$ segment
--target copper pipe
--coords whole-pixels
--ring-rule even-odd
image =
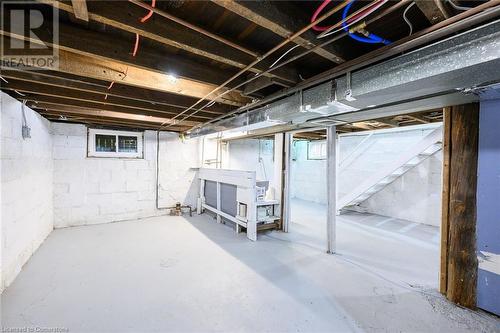
[[[427,43],[442,37],[454,31],[467,28],[471,21],[475,21],[475,14],[482,15],[477,20],[484,19],[483,20],[498,16],[497,12],[480,13],[483,11],[500,4],[500,0],[491,0],[487,2],[420,31],[410,36],[404,38],[392,44],[368,53],[360,57],[344,63],[330,70],[315,76],[300,83],[295,87],[281,91],[264,99],[240,108],[206,122],[193,127],[186,132],[188,132],[226,117],[230,115],[243,112],[274,100],[291,94],[295,92],[315,85],[353,70],[361,68],[381,60]],[[287,61],[290,62],[304,55],[301,54]],[[380,12],[379,16],[375,17],[370,21],[378,19],[384,14]],[[337,36],[337,38],[326,42],[327,44],[344,36]],[[460,21],[470,18],[466,23]],[[391,6],[387,11],[394,11]],[[403,1],[395,5],[399,7]],[[322,47],[325,43],[317,46]],[[313,49],[303,53],[305,54]],[[280,67],[278,66],[272,69]]]
[[[224,87],[229,83],[252,67],[256,64],[284,46],[294,39],[310,29],[311,27],[316,25],[343,8],[350,2],[347,0],[338,5],[323,15],[322,16],[288,37],[283,41],[277,45],[260,57],[255,60],[237,73],[220,85],[204,96],[191,106],[172,118],[173,120],[190,110],[208,97],[212,94]],[[181,120],[184,120],[193,114],[186,116]],[[159,129],[163,128],[161,125]],[[172,125],[166,126],[168,127]]]
[[[219,36],[208,31],[202,28],[181,19],[166,12],[155,7],[153,7],[139,0],[128,0],[132,3],[147,10],[151,11],[161,16],[177,23],[200,33],[218,41],[255,57],[259,57],[259,54],[244,47],[228,40],[223,37]]]

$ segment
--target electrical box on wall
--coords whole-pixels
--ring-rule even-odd
[[[24,139],[31,138],[31,133],[30,135],[31,130],[29,126],[23,125],[22,128],[22,138]]]

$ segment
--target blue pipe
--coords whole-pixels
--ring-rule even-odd
[[[349,11],[355,0],[353,0],[345,7],[342,16],[342,25],[345,31],[347,32],[349,37],[360,42],[373,44],[382,43],[385,45],[387,45],[391,43],[390,41],[386,40],[379,36],[371,33],[369,33],[368,37],[359,36],[355,34],[350,32],[348,27],[346,23],[346,18]]]

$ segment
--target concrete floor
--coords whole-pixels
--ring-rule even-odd
[[[408,221],[371,214],[367,214],[352,212],[343,212],[337,219],[337,252],[343,259],[352,261],[372,271],[403,284],[437,289],[439,281],[439,266],[440,254],[439,250],[440,232],[438,227],[415,223]],[[290,234],[285,236],[296,242],[322,250],[326,249],[326,205],[298,199],[291,199],[291,218],[292,222],[289,228]]]
[[[293,241],[293,236],[275,232],[260,236],[257,242],[248,241],[244,234],[235,235],[233,230],[217,223],[206,215],[191,217],[161,217],[118,223],[60,229],[54,231],[24,267],[17,279],[2,295],[1,327],[53,327],[66,328],[73,332],[169,331],[210,332],[343,332],[360,331],[375,332],[430,331],[453,332],[492,332],[500,330],[499,321],[483,313],[461,309],[449,303],[433,290],[400,285],[362,266],[351,255],[328,255],[314,247]]]

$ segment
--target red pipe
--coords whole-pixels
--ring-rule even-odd
[[[331,1],[332,0],[324,0],[322,4],[318,7],[311,18],[311,23],[315,21],[317,18],[317,17],[321,12]],[[316,31],[324,31],[328,30],[331,26],[326,27],[324,26],[320,26],[314,25],[316,26],[312,26],[312,29]]]

